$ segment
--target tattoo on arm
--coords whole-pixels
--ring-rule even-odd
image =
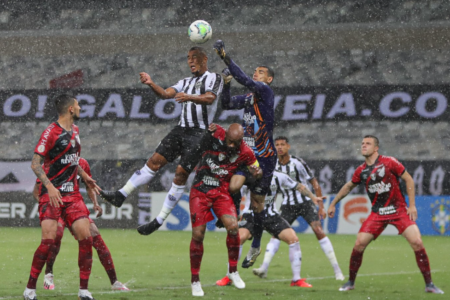
[[[32,161],[31,167],[34,172],[44,186],[46,186],[50,183],[51,183],[47,176],[46,176],[45,172],[42,167],[43,157],[37,154],[34,154]]]
[[[309,189],[305,186],[301,184],[299,184],[298,189],[302,195],[307,196],[309,198],[313,198],[315,197]]]

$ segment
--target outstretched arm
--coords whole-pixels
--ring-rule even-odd
[[[176,93],[175,89],[171,87],[165,89],[154,83],[149,74],[142,72],[141,71],[140,76],[141,83],[148,85],[153,91],[156,95],[162,99],[170,99],[175,97]]]
[[[336,196],[330,204],[329,208],[328,209],[328,216],[331,218],[333,218],[335,213],[335,205],[339,202],[353,190],[357,185],[355,184],[351,181],[349,181],[342,187]]]

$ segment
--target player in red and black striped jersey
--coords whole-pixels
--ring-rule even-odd
[[[48,256],[51,248],[54,244],[57,231],[58,218],[62,217],[66,224],[71,227],[79,243],[80,289],[78,295],[81,300],[87,300],[94,299],[87,289],[92,263],[92,246],[93,242],[89,227],[89,213],[79,191],[77,175],[81,177],[87,185],[98,193],[99,188],[91,177],[78,166],[81,148],[78,127],[73,123],[80,117],[80,107],[76,99],[69,95],[60,95],[54,99],[59,118],[43,132],[35,149],[31,167],[42,184],[39,201],[39,215],[42,231],[42,238],[41,243],[34,255],[28,283],[23,295],[26,300],[36,299],[36,283]]]
[[[130,291],[124,284],[117,280],[115,268],[111,254],[98,229],[93,220],[89,217],[90,225],[90,231],[93,238],[93,246],[96,250],[100,261],[106,272],[110,280],[112,290],[125,291]],[[53,266],[60,249],[62,239],[66,225],[63,219],[59,217],[58,222],[58,227],[54,245],[51,247],[49,255],[47,259],[44,280],[44,289],[53,290],[55,287],[54,283]],[[97,212],[97,217],[101,217],[103,210],[101,206],[98,203],[95,191],[91,189],[87,184],[86,187],[88,196],[92,202],[94,211]],[[89,163],[85,159],[80,157],[79,161],[79,165],[91,178],[92,175]],[[38,202],[39,200],[39,190],[41,185],[39,179],[37,179],[36,184],[33,191],[33,195]],[[81,176],[77,176],[80,184]],[[74,236],[74,234],[70,227],[68,228]]]
[[[330,218],[334,217],[335,211],[335,205],[347,195],[359,184],[363,183],[372,202],[372,212],[362,225],[352,252],[350,262],[349,281],[338,290],[345,291],[354,289],[354,284],[358,270],[361,265],[364,251],[368,245],[380,235],[389,224],[395,226],[398,230],[408,241],[415,253],[417,263],[425,281],[426,287],[424,291],[443,295],[443,291],[436,287],[432,282],[429,261],[428,257],[421,239],[421,235],[418,227],[415,222],[417,218],[417,210],[415,206],[415,200],[414,181],[403,165],[395,158],[378,154],[379,146],[379,139],[372,135],[366,135],[362,141],[361,152],[366,161],[356,169],[352,179],[343,186],[330,205],[328,211]],[[406,203],[405,198],[400,189],[399,182],[400,178],[405,181],[409,202],[409,208]]]

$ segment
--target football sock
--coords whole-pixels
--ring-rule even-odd
[[[240,245],[239,248],[239,252],[238,261],[240,260],[242,252],[243,246],[244,245]],[[228,262],[227,264],[227,274],[229,274],[228,271],[229,273],[229,268],[230,264]]]
[[[427,254],[425,250],[425,248],[422,249],[417,251],[415,251],[416,261],[419,268],[424,278],[426,284],[428,284],[432,282],[430,268],[429,260]]]
[[[96,250],[100,261],[104,268],[110,280],[112,286],[117,279],[116,273],[114,265],[111,254],[107,246],[101,236],[102,235],[98,235],[94,237],[93,238],[93,246]]]
[[[264,270],[268,270],[268,268],[270,264],[273,257],[278,250],[280,245],[280,240],[273,238],[271,238],[268,244],[267,244],[263,262],[261,266]]]
[[[203,242],[199,242],[195,240],[192,237],[190,245],[190,254],[191,276],[191,283],[200,281],[199,276],[200,267],[203,254],[204,250],[203,247]]]
[[[58,225],[57,229],[57,233],[53,244],[50,248],[49,254],[47,259],[46,264],[45,274],[53,273],[53,267],[56,257],[58,254],[60,250],[61,242],[63,235],[64,231],[64,227]]]
[[[255,222],[254,226],[253,239],[251,247],[254,248],[260,248],[260,244],[263,231],[263,226],[262,228],[265,218],[265,209],[258,213],[254,213],[254,218]]]
[[[27,288],[32,289],[36,289],[36,283],[38,278],[49,255],[50,249],[54,243],[54,239],[41,239],[41,243],[37,249],[34,254],[31,268],[30,273],[29,282],[28,280]]]
[[[299,242],[295,242],[297,243],[290,244],[289,247],[289,258],[290,260],[293,277],[292,281],[296,281],[300,279],[301,279],[300,273],[301,271],[301,251],[300,247]]]
[[[119,191],[126,197],[130,194],[138,187],[151,181],[151,179],[155,176],[155,172],[152,170],[146,165],[144,165],[144,167],[134,173],[131,178],[127,181],[126,185],[121,189]]]
[[[78,263],[80,271],[80,289],[88,289],[88,283],[91,271],[92,265],[92,253],[93,239],[91,236],[84,239],[85,240],[78,241],[79,245],[79,252]]]
[[[353,249],[350,260],[349,273],[349,281],[355,282],[355,281],[357,274],[358,271],[362,263],[363,253]]]
[[[226,243],[228,251],[229,269],[229,273],[233,273],[237,271],[237,265],[240,255],[240,237],[238,232],[236,235],[232,235],[228,234],[227,236]]]
[[[329,260],[334,270],[335,274],[337,273],[341,273],[341,271],[332,245],[331,242],[328,237],[322,238],[324,239],[319,240],[320,245],[323,251]]]
[[[173,209],[176,206],[184,192],[185,186],[186,185],[177,185],[174,183],[172,183],[172,186],[167,195],[164,201],[163,206],[159,214],[156,218],[159,224],[163,224],[164,220],[166,219]]]

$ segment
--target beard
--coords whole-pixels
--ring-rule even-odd
[[[76,121],[80,119],[80,115],[78,114],[79,115],[73,114],[72,117],[74,121]]]

